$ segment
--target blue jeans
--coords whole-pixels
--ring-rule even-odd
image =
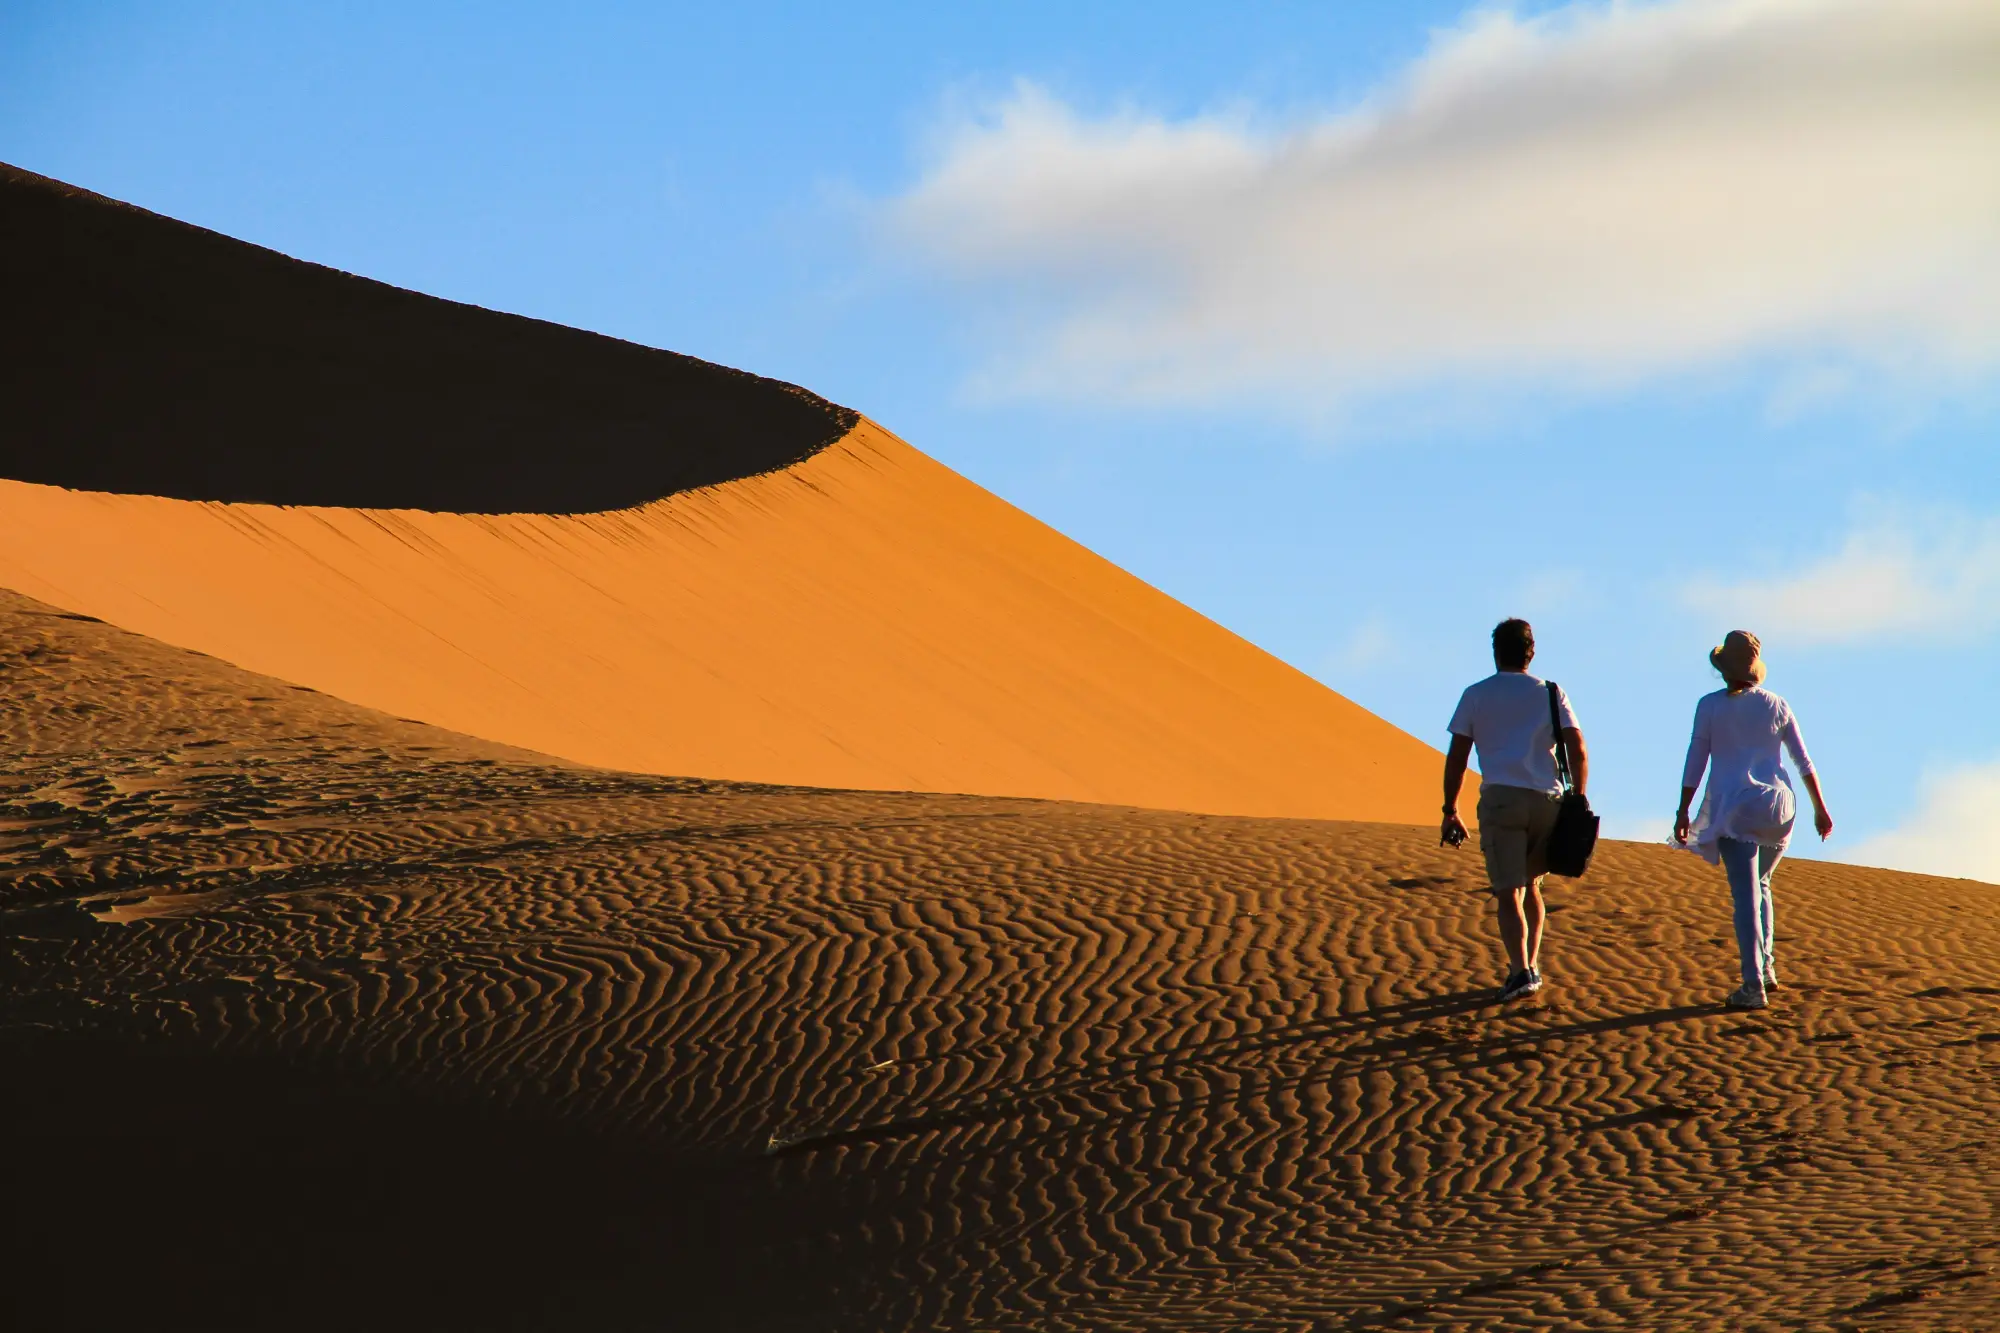
[[[1783,854],[1783,849],[1727,838],[1719,839],[1716,845],[1730,884],[1734,908],[1734,925],[1741,961],[1743,985],[1756,993],[1764,990],[1764,978],[1772,969],[1775,924],[1771,882],[1773,872]]]

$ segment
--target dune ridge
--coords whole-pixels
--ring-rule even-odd
[[[856,414],[793,385],[593,333],[419,294],[277,253],[0,163],[0,475],[59,486],[190,499],[474,512],[586,512],[628,507],[680,491],[780,468],[807,458],[852,427]]]
[[[19,1149],[0,1162],[5,1253],[34,1279],[0,1286],[0,1306],[19,1327],[586,1328],[1203,1330],[1991,1328],[2000,1306],[1993,1060],[2000,1051],[2000,904],[1991,885],[1804,862],[1780,870],[1780,958],[1789,986],[1765,1014],[1729,1014],[1716,1001],[1733,978],[1726,889],[1712,870],[1665,848],[1608,843],[1589,882],[1555,892],[1546,992],[1514,1007],[1490,1003],[1500,967],[1474,856],[1397,825],[1222,818],[1038,801],[782,789],[567,768],[394,719],[4,593],[0,603],[0,1042],[11,1072],[0,1128]]]
[[[607,514],[490,516],[205,503],[0,482],[0,586],[390,713],[605,768],[830,787],[1020,795],[1223,813],[1428,822],[1437,806],[1438,753],[986,492],[865,419],[837,443],[788,468]]]
[[[980,792],[1244,814],[1427,820],[1435,804],[1435,752],[973,485],[863,418],[793,386],[572,329],[442,301],[304,262],[0,165],[0,477],[0,586],[401,716],[603,768],[833,787]]]

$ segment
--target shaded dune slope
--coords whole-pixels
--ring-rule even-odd
[[[584,512],[631,506],[679,491],[787,466],[822,448],[853,424],[853,414],[791,385],[579,330],[425,296],[292,258],[0,164],[0,476],[83,489],[199,499],[483,512]]]
[[[1731,981],[1726,892],[1713,870],[1667,849],[1608,843],[1588,885],[1557,891],[1545,994],[1504,1010],[1486,1002],[1499,971],[1473,856],[1398,826],[1218,818],[1048,802],[762,788],[556,768],[304,692],[10,595],[1,599],[0,1032],[9,1062],[5,1164],[5,1253],[38,1279],[0,1288],[19,1326],[355,1327],[1131,1330],[1985,1328],[1999,1315],[1994,1059],[2000,1055],[2000,905],[1991,886],[1804,862],[1780,870],[1780,953],[1791,985],[1769,1013],[1729,1014],[1713,1003]]]
[[[742,780],[1080,799],[1229,813],[1426,821],[1435,807],[1436,752],[1028,517],[865,420],[788,386],[613,340],[419,296],[287,258],[15,171],[0,169],[0,276],[9,286],[0,381],[0,586],[389,712],[596,766]]]
[[[868,424],[792,469],[592,517],[485,516],[217,505],[0,483],[0,585],[402,716],[609,768],[815,785],[1042,796],[1234,813],[1423,820],[1436,805],[1437,753]]]

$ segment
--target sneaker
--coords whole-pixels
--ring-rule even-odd
[[[1768,1007],[1768,1001],[1763,990],[1752,990],[1748,987],[1744,986],[1731,993],[1724,1002],[1728,1008],[1746,1010],[1761,1010]]]
[[[1508,1001],[1529,993],[1539,984],[1533,971],[1523,971],[1512,974],[1499,993],[1498,999],[1503,1002]]]
[[[1764,974],[1763,980],[1766,993],[1781,989],[1780,981],[1774,965],[1768,965]]]
[[[1524,994],[1532,994],[1539,991],[1543,985],[1543,978],[1538,968],[1530,968],[1527,973],[1528,981],[1523,991]]]

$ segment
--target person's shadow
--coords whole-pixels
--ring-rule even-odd
[[[1114,1119],[1147,1118],[1300,1088],[1308,1084],[1404,1066],[1423,1060],[1470,1055],[1487,1065],[1503,1063],[1548,1042],[1717,1015],[1717,1005],[1685,1005],[1599,1019],[1508,1032],[1490,1041],[1455,1039],[1426,1028],[1365,1040],[1371,1033],[1470,1014],[1496,1005],[1494,990],[1484,988],[1410,1000],[1288,1026],[1099,1061],[1080,1069],[968,1092],[907,1117],[801,1135],[771,1144],[768,1156],[816,1153],[833,1147],[877,1143],[953,1128],[1033,1120],[1049,1126],[1036,1137],[1073,1133]],[[1298,1050],[1337,1042],[1307,1071],[1246,1080],[1239,1073],[1227,1079],[1191,1078],[1189,1082],[1230,1084],[1226,1091],[1161,1096],[1183,1076],[1217,1073],[1260,1055]],[[1143,1083],[1149,1089],[1143,1110],[1124,1109],[1118,1094]]]

